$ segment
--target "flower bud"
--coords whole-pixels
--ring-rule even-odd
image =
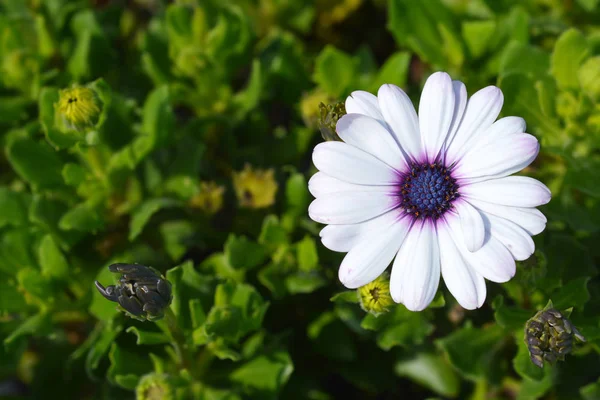
[[[200,182],[200,191],[190,199],[189,203],[191,207],[198,208],[211,215],[217,213],[222,207],[225,188],[216,184],[215,182]]]
[[[59,99],[55,106],[57,116],[56,120],[63,125],[62,127],[68,130],[74,130],[81,131],[92,127],[98,122],[101,111],[101,103],[94,90],[86,87],[76,87],[72,88],[60,90]]]
[[[390,295],[389,282],[389,274],[385,272],[376,279],[370,283],[357,289],[358,291],[361,308],[366,312],[368,312],[376,316],[388,311],[388,307],[394,304],[394,302]]]
[[[544,309],[536,313],[534,317],[527,321],[525,328],[525,341],[529,350],[531,361],[541,369],[545,361],[552,364],[558,360],[564,360],[564,356],[571,352],[574,340],[576,341],[585,342],[585,338],[581,334],[564,315],[552,307],[551,301]]]
[[[164,374],[151,373],[143,376],[140,380],[136,388],[136,400],[174,400],[176,397],[176,389],[170,381],[168,375]]]
[[[170,305],[172,298],[171,284],[154,269],[144,266],[136,264],[123,264],[120,263],[109,266],[109,271],[122,274],[118,285],[110,285],[105,288],[98,281],[94,282],[98,290],[105,298],[111,301],[117,302],[124,311],[134,318],[141,320],[157,320],[163,318],[165,309]]]
[[[341,117],[347,113],[343,101],[338,103],[325,105],[324,103],[319,103],[320,113],[318,124],[323,139],[327,141],[341,141],[336,132],[336,124]]]
[[[274,169],[265,170],[257,169],[253,169],[250,165],[246,164],[244,170],[233,175],[233,184],[240,206],[246,208],[262,208],[270,206],[275,203],[275,197],[278,187],[274,177]]]

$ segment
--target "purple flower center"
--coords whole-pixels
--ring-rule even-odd
[[[416,218],[428,218],[437,219],[450,209],[454,200],[459,197],[458,191],[458,185],[448,169],[440,164],[436,163],[434,164],[415,164],[411,165],[411,170],[405,174],[401,182],[400,189],[402,197],[401,207],[408,213],[412,215]]]

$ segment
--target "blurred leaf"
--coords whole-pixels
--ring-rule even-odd
[[[7,225],[19,226],[25,224],[27,221],[27,214],[25,196],[21,193],[16,192],[4,187],[0,187],[0,228],[1,228]]]
[[[411,54],[407,52],[397,52],[390,56],[381,67],[370,87],[372,92],[376,93],[383,84],[393,84],[400,87],[404,87],[406,86],[409,69],[411,58]]]
[[[350,87],[356,73],[354,61],[351,56],[336,48],[328,44],[315,59],[315,69],[313,79],[323,90],[335,98],[338,98],[345,94]]]
[[[595,99],[600,98],[600,56],[590,57],[579,69],[578,72],[578,79],[581,87],[583,91],[591,97]]]
[[[37,189],[60,186],[63,182],[61,174],[62,164],[60,159],[53,150],[43,143],[37,142],[31,139],[19,139],[10,143],[7,149],[7,155],[8,159],[15,170],[21,177]]]
[[[127,331],[125,332],[132,333],[137,337],[136,344],[139,345],[150,345],[168,343],[171,341],[164,333],[158,332],[143,331],[134,326],[131,326],[125,330]]]
[[[267,255],[262,246],[249,240],[245,236],[238,237],[234,235],[230,235],[225,243],[225,247],[224,251],[228,261],[231,266],[236,269],[250,269],[258,266],[264,262]]]
[[[231,376],[231,380],[239,383],[245,386],[258,390],[266,398],[271,397],[283,387],[290,377],[294,369],[291,358],[286,352],[281,351],[268,355],[262,355],[246,363],[232,372]],[[266,396],[267,392],[271,396]]]
[[[564,32],[558,39],[555,45],[551,60],[551,72],[555,78],[559,86],[562,88],[578,89],[579,85],[577,72],[581,64],[589,54],[589,49],[585,38],[582,33],[577,30],[572,28]]]
[[[40,336],[46,334],[51,330],[52,325],[50,313],[40,312],[21,323],[17,329],[12,332],[9,336],[5,338],[3,342],[5,346],[10,348],[18,339],[25,336],[36,335]]]
[[[428,320],[426,312],[417,313],[410,311],[402,305],[396,305],[388,312],[376,317],[372,314],[367,314],[363,319],[361,323],[362,328],[369,330],[377,331],[377,343],[383,350],[388,350],[397,345],[402,346],[407,348],[414,345],[423,343],[425,337],[433,331],[434,327]]]
[[[356,291],[354,290],[350,290],[352,291],[347,291],[341,292],[336,294],[330,298],[330,301],[335,302],[359,303],[359,297]]]
[[[285,283],[286,287],[290,294],[307,293],[311,293],[316,290],[326,285],[327,281],[323,277],[316,273],[300,272],[289,276],[285,279]]]
[[[345,362],[349,362],[356,359],[357,355],[357,347],[347,327],[336,317],[335,313],[329,311],[323,313],[309,324],[307,331],[308,337],[314,342],[315,350],[331,359]]]
[[[584,400],[600,400],[600,378],[597,382],[591,383],[585,386],[580,388],[580,391],[579,389],[580,394]]]
[[[560,288],[556,292],[552,297],[554,307],[560,310],[572,307],[583,309],[584,305],[590,298],[590,294],[587,288],[588,283],[591,279],[588,277],[583,277],[570,281]]]
[[[117,343],[112,343],[109,353],[109,358],[111,364],[107,372],[107,378],[113,383],[115,383],[127,389],[132,390],[136,387],[140,377],[146,373],[151,371],[149,360],[132,351],[118,346]]]
[[[54,241],[51,235],[45,235],[40,244],[38,254],[39,260],[43,275],[60,279],[66,279],[68,276],[70,271],[68,262]]]
[[[74,230],[86,232],[95,232],[103,228],[105,222],[103,217],[98,210],[87,203],[80,203],[65,213],[59,221],[59,227],[64,230]]]
[[[427,388],[442,396],[454,398],[458,395],[460,387],[460,382],[456,373],[445,360],[435,355],[428,353],[419,353],[417,356],[411,359],[399,361],[395,366],[394,371],[400,376],[407,377]]]
[[[497,322],[500,326],[512,331],[521,331],[523,330],[528,319],[530,319],[535,313],[515,307],[504,305],[504,299],[501,295],[493,300],[493,307],[495,311],[494,315]]]
[[[496,22],[493,20],[489,20],[485,21],[467,21],[462,23],[462,35],[469,51],[473,58],[478,58],[483,55],[487,49],[496,30]]]
[[[317,252],[316,244],[313,238],[309,236],[305,236],[301,241],[297,243],[297,248],[296,246],[298,265],[301,271],[309,272],[317,269],[319,260]]]
[[[492,380],[494,371],[497,367],[495,357],[499,350],[502,343],[503,333],[502,329],[497,326],[491,326],[485,329],[478,329],[473,327],[471,323],[467,323],[465,326],[442,339],[437,340],[436,343],[440,348],[444,350],[451,364],[466,378],[475,381],[483,379]]]
[[[155,213],[164,208],[176,207],[181,204],[178,201],[167,198],[156,198],[148,200],[143,203],[133,212],[130,223],[128,239],[131,241],[135,240]]]

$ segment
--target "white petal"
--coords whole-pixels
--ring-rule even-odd
[[[375,157],[346,143],[338,142],[325,142],[317,145],[313,152],[313,163],[319,170],[333,177],[343,181],[357,184],[370,185],[395,185],[400,180],[396,171]]]
[[[382,121],[384,120],[383,116],[380,110],[378,100],[376,96],[366,91],[354,91],[347,98],[345,104],[346,112],[349,114],[353,113],[365,115]]]
[[[464,236],[460,224],[459,218],[456,214],[446,213],[445,216],[446,221],[455,243],[463,258],[472,268],[486,279],[495,282],[505,282],[511,279],[514,275],[516,271],[516,265],[514,259],[511,254],[504,245],[493,236],[489,236],[482,247],[477,252],[470,252],[466,247],[464,243]]]
[[[441,269],[441,273],[445,283],[449,290],[463,308],[471,310],[481,307],[486,298],[486,288],[483,276],[478,273],[469,266],[456,246],[445,221],[440,220],[437,225],[437,231],[440,250]]]
[[[409,229],[412,222],[412,218],[406,217],[399,219],[389,220],[387,224],[380,226],[379,229],[371,232],[368,238],[362,238],[350,251],[344,259],[339,269],[339,278],[343,285],[348,288],[353,289],[368,284],[379,276],[387,267],[395,256],[403,241]]]
[[[459,187],[460,194],[470,199],[474,199],[502,205],[518,207],[535,207],[549,202],[551,198],[551,192],[544,184],[530,177],[518,176],[512,176],[501,178],[488,180]]]
[[[396,142],[391,133],[378,121],[370,117],[358,114],[348,114],[341,117],[337,123],[336,130],[341,139],[347,143],[355,147],[373,155],[390,166],[398,170],[402,170],[406,169],[406,162],[398,144]]]
[[[339,193],[331,194],[321,196],[313,201],[310,205],[308,211],[309,215],[314,221],[326,224],[353,224],[365,221],[382,214],[398,206],[399,202],[398,198],[394,195],[383,193],[361,192],[343,192]]]
[[[499,119],[495,122],[472,142],[470,144],[470,148],[479,148],[485,146],[501,137],[516,134],[525,133],[526,128],[526,124],[523,118],[512,116]]]
[[[328,225],[320,231],[321,240],[325,247],[331,250],[339,252],[348,252],[359,242],[364,235],[371,235],[372,231],[380,230],[382,226],[388,226],[391,221],[397,221],[404,216],[404,211],[398,208],[364,222],[352,224]],[[370,236],[366,238],[369,240]]]
[[[528,259],[535,252],[535,245],[530,235],[522,228],[516,224],[503,218],[501,218],[491,214],[484,214],[484,221],[486,225],[486,229],[507,248],[516,260],[521,261]]]
[[[547,218],[538,210],[534,208],[509,207],[472,199],[468,200],[473,206],[487,214],[491,214],[508,220],[518,225],[527,231],[531,235],[536,235],[542,232],[546,226]]]
[[[308,183],[308,187],[311,194],[315,197],[320,197],[324,195],[343,192],[358,192],[362,191],[367,192],[382,192],[389,193],[394,190],[389,186],[369,185],[361,185],[345,182],[330,176],[322,172],[318,172],[312,176]]]
[[[426,82],[422,92],[419,104],[419,123],[422,142],[429,162],[434,162],[449,132],[453,119],[455,111],[455,95],[452,81],[449,75],[443,72],[438,72],[431,75]]]
[[[501,90],[493,86],[488,86],[475,93],[468,101],[466,109],[458,130],[448,148],[446,156],[447,164],[449,165],[457,161],[472,144],[478,142],[478,136],[487,130],[497,118],[501,110],[503,103],[503,96]]]
[[[401,147],[406,154],[415,158],[421,154],[422,150],[418,118],[413,105],[410,99],[403,90],[396,86],[390,84],[386,84],[381,86],[378,92],[378,100],[381,111],[384,118]]]
[[[403,243],[394,262],[391,275],[390,286],[391,295],[395,302],[404,304],[410,311],[420,311],[426,308],[434,298],[439,284],[440,274],[440,263],[439,248],[434,225],[429,221],[424,222],[418,221],[412,226]]]
[[[459,216],[462,230],[464,234],[465,244],[468,250],[472,252],[479,250],[483,245],[485,237],[485,231],[484,222],[480,213],[472,206],[467,201],[454,201],[454,206]]]
[[[320,233],[321,240],[324,246],[332,251],[341,252],[348,252],[356,243],[361,234],[363,227],[366,222],[362,222],[364,223],[339,225],[328,225],[321,230]]]
[[[450,144],[458,129],[463,118],[467,103],[467,99],[468,99],[466,87],[462,82],[458,81],[452,81],[455,98],[455,104],[453,117],[451,126],[445,142],[445,149]]]
[[[531,135],[527,134],[500,135],[484,146],[475,148],[462,157],[453,171],[457,177],[464,178],[492,177],[494,178],[507,176],[521,170],[529,165],[536,158],[540,148],[537,139]]]

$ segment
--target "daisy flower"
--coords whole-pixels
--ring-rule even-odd
[[[356,90],[345,102],[347,114],[340,118],[336,127],[337,133],[344,142],[326,142],[315,146],[312,160],[319,171],[310,179],[309,189],[315,198],[308,209],[312,220],[329,225],[320,232],[322,243],[330,250],[347,253],[339,269],[339,280],[348,288],[357,288],[371,282],[381,275],[394,258],[390,280],[390,292],[393,300],[414,311],[424,310],[434,298],[442,275],[447,288],[463,308],[470,309],[481,307],[486,297],[485,279],[495,282],[506,282],[515,275],[515,260],[525,260],[535,251],[532,237],[545,229],[546,217],[534,207],[550,202],[551,194],[548,188],[537,180],[523,176],[509,176],[528,166],[538,156],[539,144],[535,137],[525,133],[525,121],[518,117],[507,117],[496,120],[502,108],[503,96],[501,90],[493,86],[486,87],[467,99],[466,85],[439,71],[429,77],[423,89],[417,114],[408,96],[398,87],[388,84],[382,86],[376,95]]]

